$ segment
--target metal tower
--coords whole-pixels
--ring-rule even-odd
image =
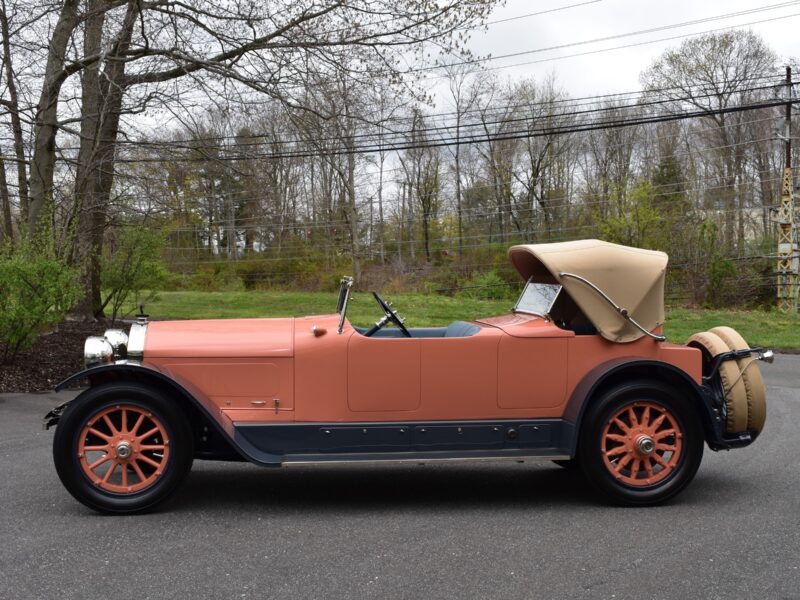
[[[798,275],[800,271],[800,260],[798,256],[798,238],[796,224],[792,162],[791,131],[792,89],[792,76],[791,67],[787,66],[786,71],[787,100],[785,112],[785,132],[784,136],[785,150],[785,160],[780,207],[775,218],[778,227],[777,268],[777,306],[780,311],[786,313],[793,313],[798,311]]]

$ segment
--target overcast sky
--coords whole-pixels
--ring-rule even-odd
[[[728,0],[722,1],[670,0],[508,0],[505,6],[497,9],[489,18],[490,22],[585,2],[582,6],[490,25],[487,32],[474,32],[469,46],[476,55],[500,55],[523,52],[622,34],[777,5],[783,7],[688,26],[525,55],[483,63],[486,67],[493,68],[534,61],[546,61],[496,70],[501,76],[515,79],[530,76],[542,79],[553,72],[559,84],[573,97],[640,90],[639,74],[665,49],[679,45],[684,38],[651,43],[557,60],[553,58],[663,39],[750,23],[749,28],[761,35],[782,58],[800,56],[800,1],[790,2],[778,0]],[[798,64],[793,64],[799,80]]]

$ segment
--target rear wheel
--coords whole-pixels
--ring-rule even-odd
[[[165,500],[179,485],[190,468],[193,457],[193,440],[190,427],[180,409],[152,388],[132,383],[115,384],[92,387],[72,402],[59,422],[54,438],[54,459],[57,472],[63,484],[74,497],[87,506],[101,512],[121,514],[144,511]]]
[[[696,413],[686,400],[673,389],[657,382],[635,381],[611,389],[588,409],[581,432],[579,457],[581,465],[589,480],[614,502],[626,505],[650,505],[665,501],[679,493],[691,482],[701,462],[704,442],[701,428]]]

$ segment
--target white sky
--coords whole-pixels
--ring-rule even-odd
[[[657,0],[602,0],[556,12],[490,25],[487,32],[474,32],[469,46],[475,54],[496,56],[600,38],[779,4],[784,7],[695,25],[499,60],[483,63],[488,67],[497,67],[661,39],[782,17],[778,20],[754,24],[748,27],[764,38],[777,54],[783,58],[800,56],[800,3],[777,0]],[[640,90],[639,75],[667,48],[679,46],[682,38],[645,45],[497,70],[501,76],[515,79],[532,76],[541,80],[551,73],[555,74],[557,82],[573,97]],[[493,21],[588,1],[584,0],[508,0],[506,5],[495,10],[488,21]],[[794,64],[796,74],[800,80],[800,69]]]

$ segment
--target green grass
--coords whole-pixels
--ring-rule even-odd
[[[278,292],[181,292],[159,292],[156,300],[150,302],[145,309],[154,318],[192,319],[301,316],[333,313],[335,309],[336,293]],[[780,349],[800,349],[800,315],[784,315],[776,312],[682,309],[671,309],[667,315],[665,330],[670,341],[682,343],[693,333],[721,325],[733,326],[751,345]],[[513,302],[506,300],[479,300],[420,294],[387,294],[386,299],[391,301],[411,327],[443,326],[455,320],[463,320],[508,313]],[[379,309],[370,293],[354,292],[348,310],[348,316],[353,323],[360,326],[370,326],[380,315]]]
[[[706,330],[719,325],[727,325],[737,330],[751,346],[757,346],[775,349],[800,349],[800,315],[790,315],[772,311],[704,310],[677,308],[669,311],[666,320],[665,331],[670,341],[683,342],[693,333]]]
[[[305,316],[317,314],[331,314],[335,312],[337,293],[327,292],[207,292],[181,291],[177,292],[159,292],[156,299],[147,304],[146,311],[154,318],[176,318],[185,319]],[[467,320],[482,316],[490,316],[509,312],[514,301],[478,300],[419,294],[388,294],[383,297],[392,303],[410,327],[428,327],[445,325],[455,320]],[[353,292],[348,307],[348,319],[358,326],[368,326],[374,323],[382,314],[371,294],[366,292]]]

